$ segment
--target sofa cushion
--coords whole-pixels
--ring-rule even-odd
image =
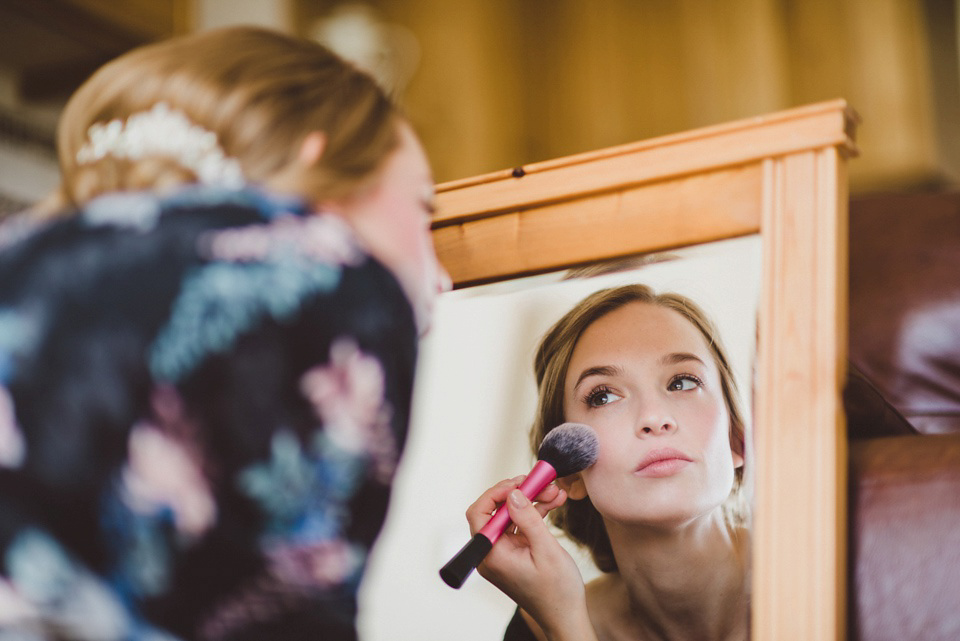
[[[843,402],[846,416],[848,437],[852,440],[857,439],[890,436],[917,434],[917,430],[906,420],[892,404],[887,401],[873,383],[852,363],[848,363],[847,379],[843,393]]]
[[[850,578],[849,635],[850,640],[875,641],[915,639],[926,641],[955,641],[960,638],[960,465],[960,434],[920,435],[869,439],[852,443],[850,450]]]
[[[850,360],[882,394],[920,433],[960,433],[960,192],[941,193],[878,194],[850,200]]]

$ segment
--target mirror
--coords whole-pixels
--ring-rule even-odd
[[[755,344],[761,251],[760,237],[754,235],[646,257],[635,262],[644,266],[587,277],[572,277],[565,271],[457,290],[444,296],[437,310],[435,326],[422,345],[414,408],[414,425],[382,545],[378,544],[367,597],[373,614],[363,631],[366,640],[391,639],[395,629],[410,630],[427,639],[455,638],[471,641],[500,638],[516,606],[478,575],[473,575],[458,592],[437,581],[437,571],[469,538],[463,511],[490,484],[528,471],[533,461],[527,437],[537,398],[532,365],[536,345],[545,330],[582,298],[599,289],[642,281],[658,291],[677,291],[697,301],[719,327],[730,354],[745,408],[750,407],[750,381]],[[599,575],[588,555],[563,538],[560,539],[579,562],[585,581]],[[403,573],[387,569],[402,555],[405,566]],[[621,267],[624,261],[598,265],[598,271]],[[430,488],[429,507],[421,489]]]
[[[755,485],[751,639],[842,639],[845,628],[845,548],[846,444],[840,396],[845,358],[846,158],[855,152],[852,136],[856,118],[841,100],[450,183],[437,187],[441,213],[433,230],[438,253],[460,289],[447,298],[462,309],[448,312],[446,299],[437,322],[436,339],[470,321],[469,340],[456,339],[467,352],[457,358],[459,369],[438,374],[445,387],[425,375],[417,379],[417,411],[384,536],[375,551],[370,579],[364,586],[361,631],[371,641],[401,632],[422,638],[449,637],[429,630],[430,620],[451,614],[450,598],[502,604],[504,597],[480,578],[472,577],[462,590],[439,598],[434,590],[447,590],[435,572],[468,537],[462,511],[491,482],[523,472],[529,458],[525,437],[535,397],[530,369],[531,348],[525,346],[586,292],[576,286],[597,287],[596,280],[577,282],[568,294],[550,271],[639,254],[684,248],[684,259],[648,265],[638,274],[617,274],[602,278],[628,278],[703,298],[675,284],[655,282],[655,276],[673,263],[699,265],[715,240],[735,249],[722,263],[753,254],[756,310],[741,308],[726,335],[745,332],[758,354],[742,356],[737,378],[746,389],[754,368],[753,433]],[[456,533],[422,518],[419,536],[402,540],[400,518],[439,511],[455,514],[460,523]],[[506,620],[462,615],[458,637],[500,638]],[[499,471],[476,482],[465,498],[447,493],[477,460]],[[501,352],[510,355],[499,368],[502,376],[467,382],[498,341]],[[440,458],[450,471],[404,485],[431,457]],[[449,397],[442,416],[430,416],[422,400],[436,394]],[[516,297],[533,282],[517,312],[496,310],[499,301]],[[521,447],[492,428],[498,425],[517,426]],[[700,272],[684,277],[692,288],[705,287],[709,280]],[[527,319],[518,332],[505,332],[494,323]],[[390,615],[386,604],[406,601],[416,605],[398,607],[413,616]],[[542,310],[557,302],[547,319],[528,320],[530,309]],[[428,575],[437,587],[418,591],[417,578]],[[759,234],[751,252],[736,248],[752,234]],[[703,301],[708,312],[722,326],[724,314]],[[484,405],[498,395],[507,396],[502,408]],[[440,429],[419,429],[423,415]],[[480,429],[489,438],[473,440],[468,436]],[[498,283],[480,295],[481,283]],[[522,285],[513,279],[538,274]],[[428,342],[422,362],[432,359]],[[756,328],[742,317],[759,318]]]

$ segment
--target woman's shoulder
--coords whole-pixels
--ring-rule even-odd
[[[598,605],[605,603],[615,596],[622,593],[623,583],[619,575],[615,572],[605,573],[588,582],[585,587],[588,607],[594,602]]]
[[[616,597],[621,594],[622,583],[616,573],[602,575],[586,584],[586,595],[588,612],[595,628],[600,631],[602,627],[598,627],[602,622],[615,614],[616,604],[621,601]],[[536,623],[518,606],[504,634],[503,641],[540,641],[546,638]]]
[[[607,638],[606,632],[611,632],[611,622],[623,620],[627,608],[623,582],[619,574],[615,572],[606,573],[587,583],[586,588],[586,594],[587,610],[594,628],[600,638]]]

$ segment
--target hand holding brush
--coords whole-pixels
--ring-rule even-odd
[[[518,489],[527,499],[533,499],[554,479],[579,472],[593,464],[597,458],[598,444],[595,432],[585,424],[565,423],[548,432],[539,449],[537,462]],[[493,516],[474,536],[440,571],[441,578],[451,587],[459,588],[473,570],[489,552],[510,523],[508,511],[504,505]]]

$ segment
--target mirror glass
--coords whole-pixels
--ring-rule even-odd
[[[755,351],[762,254],[761,238],[754,235],[594,266],[581,270],[558,272],[457,290],[444,295],[438,306],[434,327],[422,344],[410,436],[398,475],[386,527],[377,545],[361,594],[360,636],[368,641],[392,641],[398,638],[487,640],[500,639],[516,606],[475,572],[460,590],[452,590],[439,579],[438,570],[470,538],[464,512],[482,491],[500,480],[528,472],[533,460],[527,436],[537,402],[532,362],[538,340],[552,324],[582,298],[599,289],[637,282],[649,285],[658,292],[675,291],[696,300],[718,326],[730,356],[745,410],[751,407],[750,387]],[[598,574],[587,553],[566,542],[587,581]]]

